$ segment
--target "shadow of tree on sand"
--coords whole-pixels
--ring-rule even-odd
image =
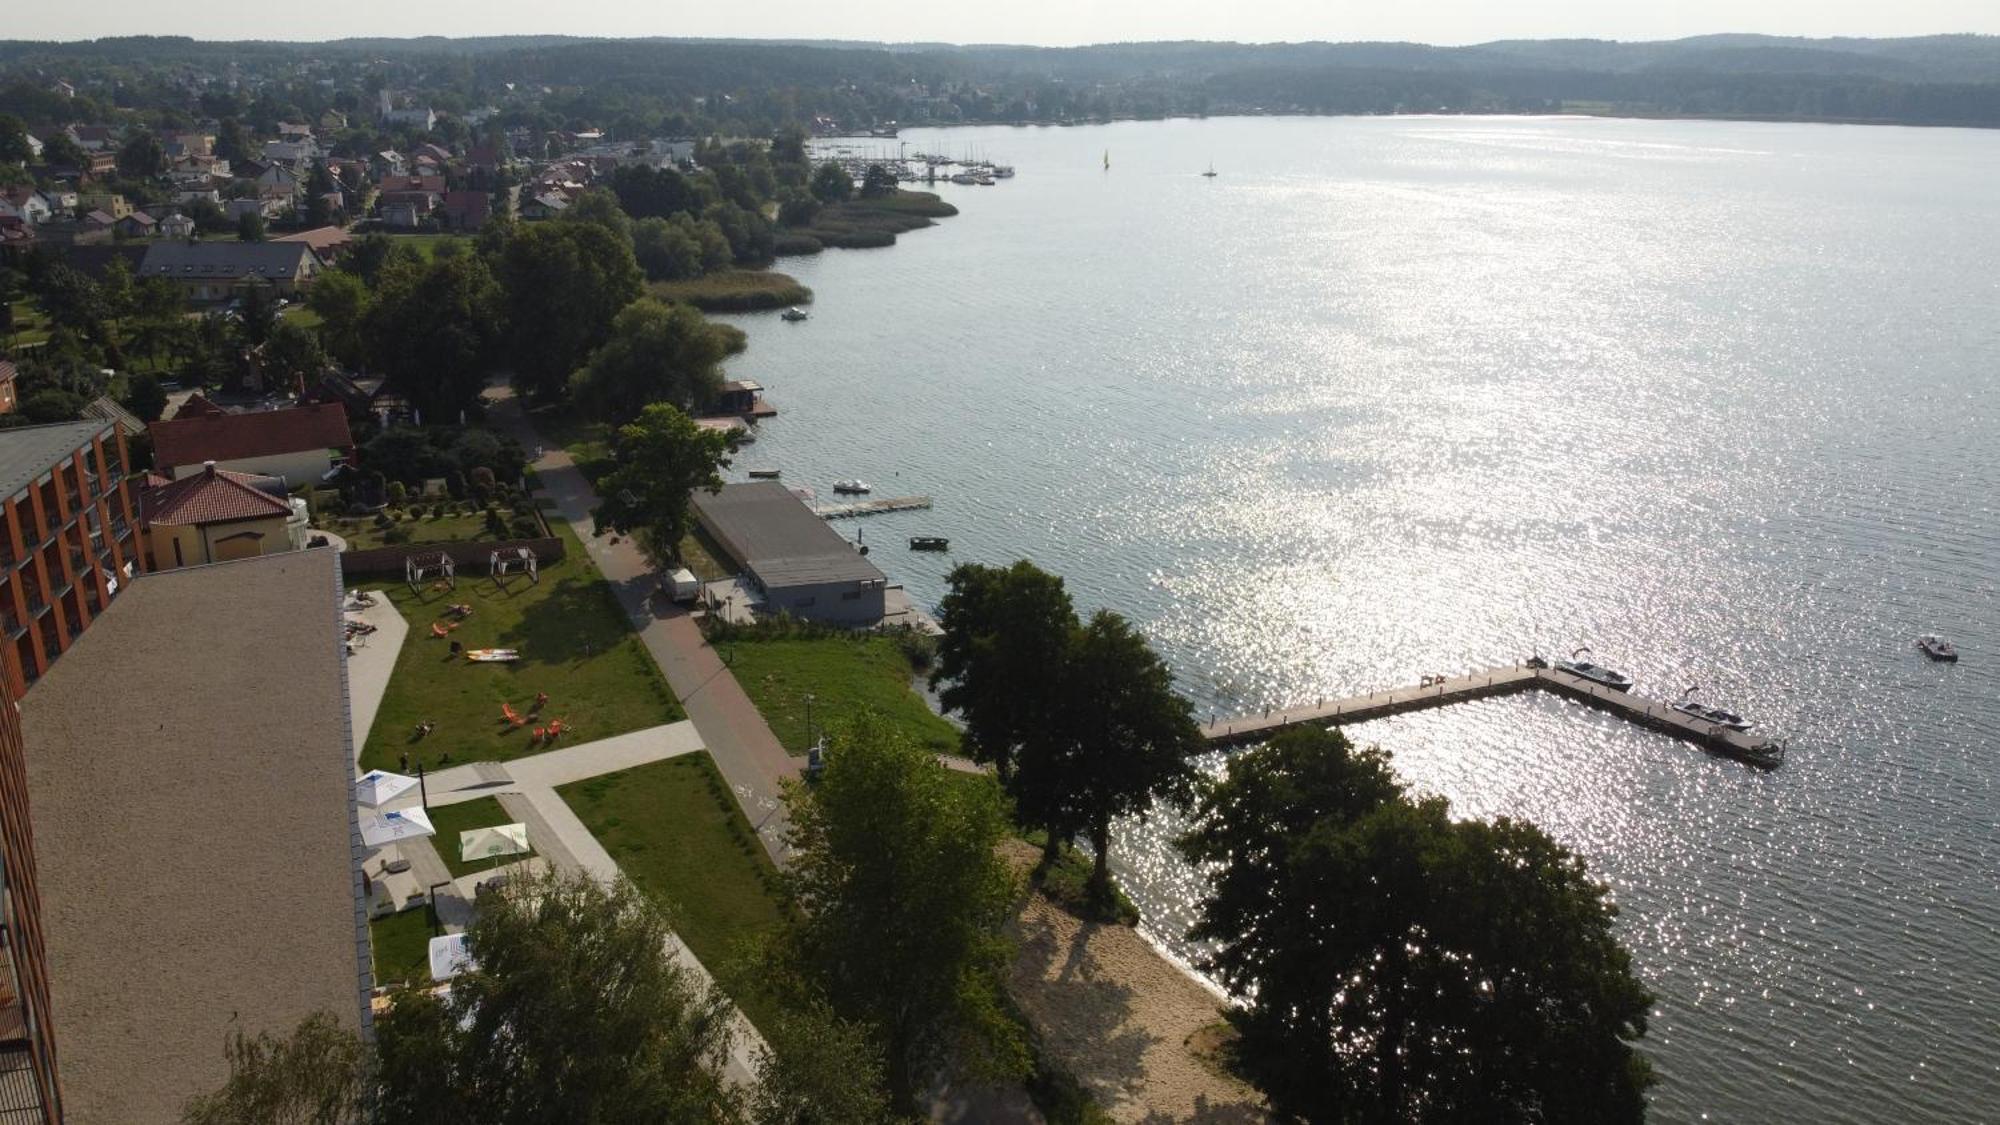
[[[1012,992],[1032,1016],[1049,1052],[1102,1102],[1141,1097],[1145,1084],[1145,1054],[1159,1039],[1132,1020],[1134,989],[1114,980],[1098,965],[1090,948],[1091,938],[1105,927],[1089,922],[1067,938],[1049,917],[1031,914],[1016,922],[1017,955]]]

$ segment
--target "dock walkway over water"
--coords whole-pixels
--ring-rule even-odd
[[[839,503],[821,506],[814,509],[817,514],[828,520],[847,518],[901,511],[928,509],[932,507],[932,498],[926,495],[866,500],[847,503]]]
[[[1364,722],[1473,700],[1533,690],[1549,691],[1646,727],[1754,765],[1773,767],[1783,760],[1783,747],[1776,740],[1697,719],[1664,704],[1611,689],[1557,668],[1521,663],[1482,670],[1466,675],[1441,677],[1416,686],[1397,688],[1203,724],[1203,736],[1214,746],[1231,746],[1263,741],[1287,727],[1304,724],[1333,726]]]

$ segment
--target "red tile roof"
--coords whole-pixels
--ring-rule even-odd
[[[172,418],[177,419],[206,416],[211,417],[229,413],[197,391],[189,396],[177,409]]]
[[[338,404],[318,404],[296,408],[205,417],[181,417],[151,424],[156,463],[165,466],[197,465],[210,460],[222,462],[322,449],[346,449],[354,445],[343,407]]]
[[[10,361],[0,358],[0,383],[13,382],[17,377],[17,367]]]
[[[249,475],[211,469],[143,491],[141,495],[142,523],[191,526],[289,515],[291,510],[286,504],[252,486]]]

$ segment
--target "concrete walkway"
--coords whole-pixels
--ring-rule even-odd
[[[447,805],[527,787],[554,787],[704,749],[704,745],[691,722],[682,721],[579,744],[504,762],[474,762],[427,774],[425,784],[430,805]],[[391,803],[394,808],[417,804],[415,790]]]
[[[408,623],[385,595],[376,594],[374,606],[356,607],[350,595],[343,603],[343,616],[348,620],[358,620],[377,627],[374,633],[354,638],[347,664],[350,711],[354,742],[353,751],[358,761],[392,674],[399,653],[408,633]]]
[[[488,391],[493,422],[529,449],[544,449],[534,464],[544,494],[552,499],[559,514],[571,524],[674,691],[769,853],[782,864],[786,857],[783,839],[786,824],[781,799],[781,781],[798,777],[804,759],[790,757],[714,650],[705,642],[694,619],[680,607],[655,608],[652,598],[657,576],[631,541],[598,536],[591,514],[599,501],[565,449],[544,446],[509,391]]]

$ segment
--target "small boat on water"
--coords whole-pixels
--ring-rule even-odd
[[[971,172],[963,172],[952,175],[949,179],[951,183],[963,186],[971,186],[977,184],[979,178]]]
[[[799,307],[793,306],[785,310],[781,315],[781,319],[790,322],[801,322],[809,319],[809,313]]]
[[[773,480],[778,479],[782,471],[778,469],[748,469],[747,476],[752,479]]]
[[[1769,741],[1756,744],[1739,751],[1740,757],[1751,765],[1771,770],[1782,764],[1785,759],[1786,747],[1782,742]]]
[[[1916,639],[1916,646],[1931,660],[1942,662],[1955,662],[1959,659],[1955,646],[1949,641],[1935,635],[1924,635]]]
[[[1736,713],[1723,708],[1712,707],[1689,700],[1683,700],[1672,705],[1674,710],[1699,720],[1719,725],[1732,730],[1741,731],[1748,730],[1753,724]]]
[[[1618,691],[1628,691],[1635,683],[1629,676],[1581,658],[1590,649],[1580,648],[1574,651],[1570,660],[1556,661],[1555,668]]]
[[[1218,175],[1211,161],[1207,170],[1200,174],[1205,178],[1214,178]]]
[[[931,536],[912,536],[909,540],[909,548],[914,551],[920,551],[943,552],[949,550],[949,541],[947,537]]]
[[[1015,176],[1016,172],[1013,166],[995,164],[991,170],[991,176],[997,179],[1004,178],[1011,178]]]
[[[838,480],[833,485],[834,493],[841,494],[860,495],[872,492],[872,487],[864,481],[856,479]]]

